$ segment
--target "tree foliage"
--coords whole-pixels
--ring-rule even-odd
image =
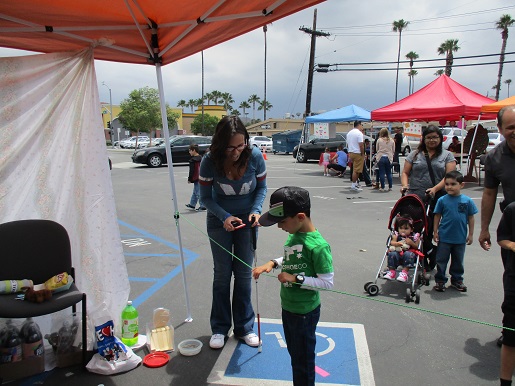
[[[120,104],[121,112],[119,115],[119,120],[125,128],[133,131],[150,133],[153,130],[162,126],[161,121],[160,106],[158,90],[147,87],[134,90],[130,93],[128,98],[123,100]]]
[[[205,135],[210,136],[214,135],[215,129],[219,121],[219,118],[212,116],[208,114],[204,114],[203,118],[204,122],[204,130],[202,130],[202,115],[200,114],[196,116],[191,124],[191,129],[192,133],[199,135]]]

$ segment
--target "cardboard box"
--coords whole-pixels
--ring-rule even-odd
[[[11,381],[39,374],[45,371],[45,361],[44,357],[33,357],[16,362],[0,364],[0,377],[5,381]]]

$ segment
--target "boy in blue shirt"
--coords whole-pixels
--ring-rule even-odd
[[[451,259],[451,264],[449,269],[449,273],[451,277],[451,286],[461,292],[466,292],[467,288],[463,282],[464,265],[463,264],[465,249],[466,245],[470,245],[473,241],[474,223],[474,216],[478,211],[476,206],[470,197],[461,194],[461,190],[464,186],[463,175],[459,172],[455,170],[445,174],[445,189],[447,194],[438,199],[434,212],[434,231],[433,238],[438,244],[436,256],[437,270],[435,277],[436,284],[433,289],[442,293],[446,289],[445,284],[447,281],[446,272],[449,259]]]
[[[321,303],[319,289],[332,289],[334,271],[330,246],[315,227],[310,218],[310,199],[308,191],[299,187],[288,186],[276,190],[270,197],[270,210],[259,218],[259,223],[263,226],[270,226],[278,223],[279,228],[290,234],[284,246],[283,257],[271,260],[265,264],[253,270],[253,275],[256,280],[262,272],[269,272],[274,268],[281,267],[281,272],[278,276],[278,280],[282,283],[280,294],[281,300],[283,328],[288,351],[290,355],[293,374],[293,385],[298,386],[313,386],[315,382],[315,363],[316,327],[319,320]]]

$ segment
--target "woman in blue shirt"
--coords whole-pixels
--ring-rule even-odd
[[[232,324],[234,335],[250,346],[257,347],[260,340],[253,330],[255,316],[251,301],[251,293],[252,265],[254,254],[252,247],[252,227],[257,227],[266,193],[266,166],[262,155],[257,147],[249,148],[249,135],[241,120],[235,116],[227,116],[222,118],[216,127],[209,153],[205,155],[201,163],[199,180],[201,200],[207,209],[207,230],[210,241],[214,264],[213,295],[210,322],[213,335],[210,340],[210,347],[216,349],[223,347]],[[230,295],[230,286],[233,273],[234,277],[232,305]],[[233,258],[232,253],[238,258]]]

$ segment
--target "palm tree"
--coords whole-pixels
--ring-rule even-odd
[[[412,79],[412,75],[409,75],[412,73],[413,69],[412,70],[414,60],[418,59],[419,57],[419,56],[416,52],[412,51],[410,51],[407,55],[406,53],[406,58],[410,60],[410,71],[408,75],[409,77],[409,94],[413,93],[412,92],[412,83],[411,85]]]
[[[195,106],[200,107],[198,106],[203,106],[204,102],[203,98],[199,98],[194,101],[196,102]]]
[[[179,107],[184,108],[189,106],[187,102],[183,99],[182,99],[177,102],[177,107]]]
[[[410,70],[408,74],[408,75],[410,78],[410,87],[409,94],[411,95],[414,91],[414,78],[418,73],[418,71],[416,70]]]
[[[234,115],[238,116],[242,114],[238,111],[240,110],[235,109],[231,109],[230,114],[230,115]]]
[[[247,116],[248,112],[247,114],[246,109],[250,108],[251,107],[249,103],[246,101],[242,101],[239,106],[240,109],[242,109],[243,115]]]
[[[446,54],[446,61],[445,74],[450,77],[451,76],[453,61],[453,52],[457,52],[460,48],[458,45],[458,39],[448,39],[440,45],[437,50],[438,54],[441,55]]]
[[[194,108],[197,104],[197,100],[195,99],[189,99],[187,103],[187,105],[190,107],[192,114],[194,110]]]
[[[212,99],[215,105],[218,105],[218,100],[221,99],[222,95],[221,91],[215,90],[211,92]]]
[[[439,69],[433,74],[438,77],[439,76],[443,75],[444,74],[444,70],[443,69]]]
[[[510,92],[509,91],[510,85],[512,81],[511,79],[507,79],[503,82],[506,84],[507,84],[508,88],[508,93],[507,97],[511,96],[510,95]]]
[[[499,62],[499,67],[497,83],[496,94],[495,99],[498,100],[499,98],[499,94],[501,86],[501,81],[505,56],[505,53],[508,36],[508,27],[512,26],[515,22],[515,20],[509,14],[505,14],[495,23],[497,29],[501,30],[502,44]]]
[[[273,106],[269,101],[261,101],[261,99],[258,103],[259,105],[258,109],[259,111],[263,110],[265,112],[270,110],[274,107]]]
[[[211,100],[213,100],[213,96],[212,93],[208,93],[210,92],[206,93],[204,94],[206,95],[204,95],[207,102],[207,105],[209,105]]]
[[[252,94],[248,99],[247,101],[252,104],[253,110],[253,121],[255,118],[255,109],[256,103],[258,103],[260,102],[260,98],[255,94]]]
[[[395,21],[392,24],[392,31],[394,32],[398,32],[399,34],[398,45],[398,53],[397,64],[396,79],[395,100],[396,103],[397,101],[398,91],[398,87],[399,67],[400,63],[401,41],[401,35],[403,30],[408,27],[409,21],[405,21],[402,19]]]
[[[235,102],[231,94],[227,92],[223,92],[225,93],[221,93],[221,97],[223,104],[225,110],[228,111],[228,110],[232,110],[232,106],[230,104]]]

